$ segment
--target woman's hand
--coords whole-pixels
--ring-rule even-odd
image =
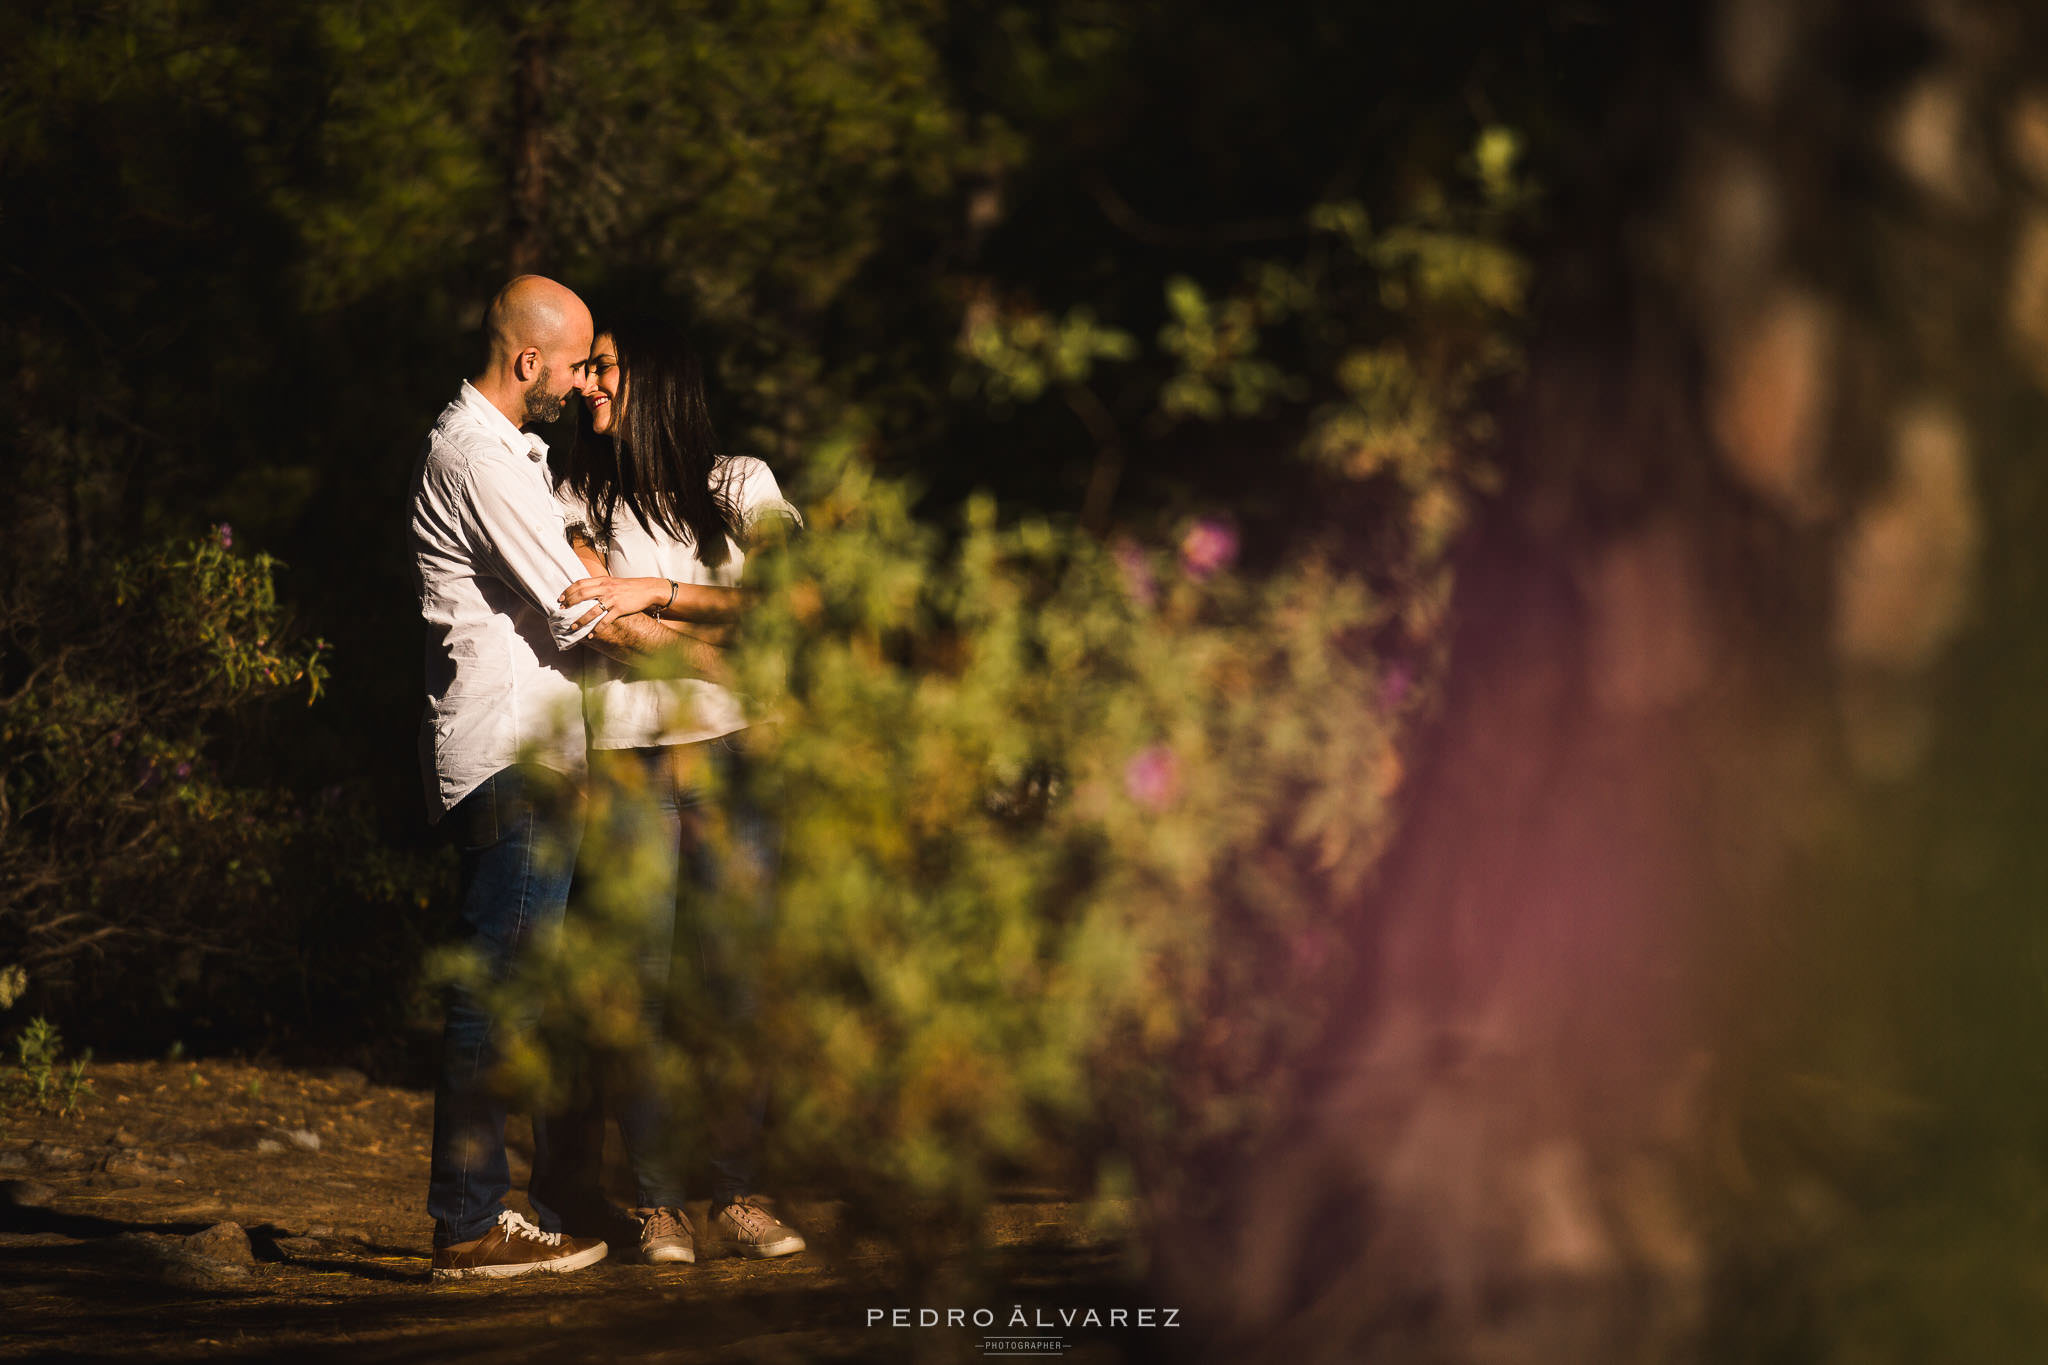
[[[580,580],[572,584],[558,599],[563,607],[594,600],[614,616],[629,615],[660,607],[670,599],[673,590],[669,580],[660,578],[626,578],[598,576]]]

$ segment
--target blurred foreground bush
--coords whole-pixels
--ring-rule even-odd
[[[681,998],[686,1024],[660,1064],[686,1115],[705,1116],[762,1087],[775,1094],[769,1156],[776,1171],[850,1202],[861,1225],[929,1256],[972,1227],[998,1176],[1028,1169],[1117,1194],[1179,1199],[1205,1152],[1242,1146],[1287,1112],[1303,1049],[1322,1027],[1350,966],[1338,917],[1364,884],[1391,825],[1388,800],[1402,777],[1394,740],[1415,690],[1378,667],[1367,641],[1391,611],[1359,582],[1312,558],[1253,585],[1230,572],[1236,534],[1220,522],[1195,522],[1173,548],[1108,545],[1039,520],[1003,526],[989,501],[973,501],[952,540],[911,518],[907,493],[852,458],[826,459],[806,539],[748,564],[763,593],[734,654],[742,685],[762,721],[749,734],[756,793],[781,820],[785,839],[777,916],[749,940],[743,904],[704,906],[761,966],[759,1012],[748,1021]],[[601,916],[570,923],[565,950],[540,970],[555,1029],[621,1054],[639,1047],[629,951]],[[545,1052],[515,1051],[513,1072],[529,1091],[550,1088]],[[630,902],[616,885],[598,899]]]
[[[263,773],[264,709],[291,696],[315,700],[327,675],[323,643],[293,639],[276,596],[270,557],[234,553],[226,526],[205,540],[162,545],[115,561],[81,583],[54,571],[9,585],[0,604],[0,965],[27,971],[26,995],[89,1037],[115,1038],[155,1025],[246,1046],[317,1025],[339,1000],[357,1033],[363,1010],[390,1003],[390,943],[378,927],[401,934],[427,870],[379,842],[365,811],[340,788],[311,802],[238,772]]]
[[[785,880],[760,1045],[787,1115],[778,1139],[802,1166],[880,1182],[883,1204],[905,1195],[967,1212],[983,1197],[992,1158],[1041,1165],[1079,1132],[1098,1131],[1163,1180],[1193,1145],[1240,1138],[1269,1116],[1344,967],[1329,915],[1363,883],[1389,825],[1384,804],[1400,773],[1363,635],[1380,614],[1361,586],[1314,562],[1252,588],[1223,569],[1231,532],[1197,523],[1176,553],[1101,547],[1038,522],[1002,529],[986,502],[969,506],[965,536],[941,555],[904,514],[899,493],[850,473],[814,513],[824,531],[790,559],[741,656],[747,687],[779,723],[765,731],[766,781],[786,823]]]

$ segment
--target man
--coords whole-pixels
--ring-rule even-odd
[[[641,616],[610,616],[591,604],[556,605],[566,586],[587,575],[565,539],[546,466],[546,442],[525,429],[554,420],[582,388],[593,335],[591,312],[573,292],[552,280],[525,275],[504,286],[487,310],[485,365],[440,415],[428,438],[414,481],[411,529],[427,645],[427,709],[420,740],[432,819],[447,819],[460,854],[462,926],[493,984],[504,982],[535,938],[560,923],[582,828],[580,783],[586,761],[580,685],[571,652],[582,643],[629,663],[663,655],[706,673],[718,672],[716,651]],[[505,1106],[488,1084],[497,1040],[534,1023],[531,1013],[497,1017],[491,999],[464,984],[448,991],[427,1204],[435,1225],[432,1277],[438,1280],[577,1270],[605,1258],[605,1242],[550,1233],[503,1205],[510,1181],[504,1145]],[[545,1126],[536,1123],[536,1168],[546,1164]]]

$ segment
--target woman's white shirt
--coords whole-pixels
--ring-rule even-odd
[[[586,650],[584,694],[589,746],[595,749],[641,748],[701,742],[743,729],[748,723],[739,700],[726,687],[699,679],[633,679],[625,665]],[[686,584],[737,587],[746,557],[740,545],[729,545],[728,559],[714,570],[698,560],[693,541],[674,539],[658,528],[650,532],[627,508],[619,507],[605,554],[607,569],[613,577],[659,577]],[[711,472],[711,487],[737,511],[745,538],[763,516],[782,515],[801,525],[801,515],[784,497],[770,468],[754,456],[723,456]],[[567,528],[589,528],[593,515],[566,486],[557,491]]]

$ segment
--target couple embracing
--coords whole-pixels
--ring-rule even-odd
[[[460,854],[461,931],[491,986],[503,984],[592,887],[631,888],[621,918],[631,931],[641,980],[618,984],[641,1001],[646,1036],[661,1038],[672,984],[735,1012],[753,1008],[743,969],[703,906],[771,914],[779,835],[745,799],[737,740],[746,725],[720,651],[743,606],[738,586],[747,553],[801,521],[761,461],[716,453],[696,355],[672,327],[621,318],[597,327],[586,304],[558,282],[526,275],[504,286],[485,313],[485,363],[436,420],[415,475],[410,524],[427,645],[427,710],[420,740],[431,815],[448,826]],[[533,1220],[507,1208],[506,1107],[491,1078],[503,1039],[539,1022],[500,990],[450,987],[437,1085],[428,1200],[437,1280],[583,1269],[608,1254],[599,1232],[618,1218],[598,1190],[604,1115],[592,1098],[567,1114],[534,1117]],[[646,1263],[689,1262],[696,1256],[665,1098],[645,1069],[611,1097],[635,1180],[638,1252]],[[803,1238],[755,1200],[750,1178],[763,1104],[721,1118],[705,1233],[741,1255],[780,1256],[804,1249]],[[557,477],[535,427],[556,421],[574,403],[578,435]],[[678,909],[693,919],[677,954]],[[725,837],[699,837],[715,814]]]

